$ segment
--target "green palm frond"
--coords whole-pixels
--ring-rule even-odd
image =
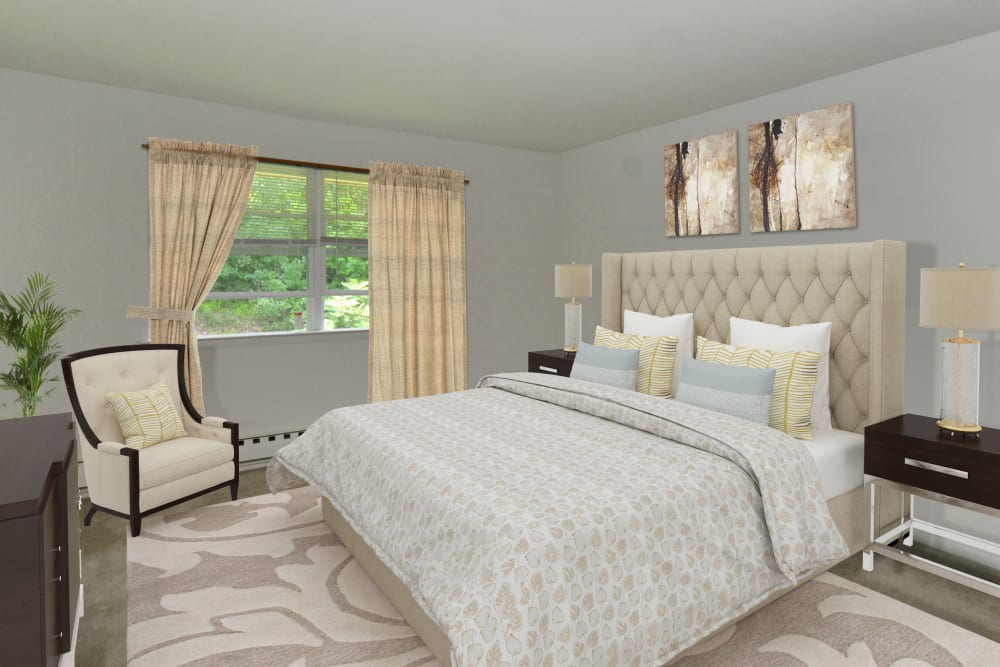
[[[0,372],[0,389],[15,391],[22,410],[22,416],[32,416],[43,398],[52,393],[53,387],[43,391],[45,383],[58,382],[58,377],[46,373],[62,354],[62,348],[55,339],[60,330],[74,317],[80,314],[81,310],[67,308],[54,302],[58,289],[48,275],[33,272],[28,278],[26,288],[19,293],[11,296],[0,291],[0,342],[15,353],[15,358],[6,372]]]

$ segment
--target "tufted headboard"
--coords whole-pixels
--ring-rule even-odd
[[[836,429],[861,432],[865,425],[902,414],[905,312],[905,244],[897,241],[876,241],[865,243],[632,253],[604,253],[602,264],[602,326],[620,331],[624,309],[664,316],[690,312],[694,314],[695,334],[728,343],[730,316],[786,326],[827,321],[832,323],[830,370],[832,422]]]

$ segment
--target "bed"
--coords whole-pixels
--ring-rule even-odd
[[[647,253],[608,253],[603,256],[602,325],[620,331],[623,309],[662,315],[693,312],[696,334],[726,342],[730,315],[783,325],[831,321],[831,406],[835,432],[808,447],[764,427],[747,429],[734,418],[713,418],[681,404],[612,389],[582,392],[577,380],[509,375],[487,378],[483,389],[446,396],[334,410],[274,460],[269,476],[276,487],[286,475],[320,487],[327,522],[443,664],[660,664],[868,543],[866,503],[853,460],[858,461],[858,436],[865,425],[902,412],[905,249],[901,242],[879,241],[870,243]],[[519,505],[520,490],[531,490],[567,516],[581,513],[588,530],[621,520],[611,547],[555,541],[551,533],[589,534],[573,524],[548,523],[538,504]],[[665,545],[659,494],[668,493],[651,481],[670,478],[675,506],[694,516],[706,504],[728,517],[671,518],[677,534],[696,531],[699,543]],[[508,431],[511,462],[493,444],[459,441],[441,448],[437,433],[464,433],[461,412],[482,416],[487,429]],[[675,549],[663,580],[634,582],[635,590],[593,585],[598,595],[626,595],[617,605],[586,594],[595,579],[649,577],[654,560]],[[617,460],[622,444],[573,456],[572,443],[596,433],[613,442],[624,430],[637,458]],[[632,483],[616,486],[586,475],[606,460],[623,467]],[[461,472],[480,485],[469,495],[453,486],[450,475]],[[434,415],[435,438],[421,431],[419,411]],[[690,615],[671,621],[683,636],[662,638],[670,614]],[[585,483],[619,515],[577,491]],[[484,544],[483,551],[503,555],[492,565],[468,545]],[[728,488],[726,500],[708,500],[706,487]],[[839,470],[822,480],[814,471],[819,456],[826,456],[823,471]],[[548,460],[539,453],[560,439],[567,442]],[[467,591],[489,585],[489,605]],[[394,525],[395,514],[413,516],[412,529]],[[547,487],[517,467],[549,475]],[[334,452],[320,443],[350,439]],[[698,569],[714,557],[722,571]],[[409,562],[423,563],[418,577],[406,568]],[[546,434],[528,449],[523,443],[539,432]],[[470,547],[449,552],[443,545],[455,543]],[[348,508],[348,497],[367,497]],[[343,477],[340,469],[364,472]],[[510,514],[496,518],[489,508]],[[648,642],[664,643],[648,652]],[[488,476],[496,467],[500,481]]]

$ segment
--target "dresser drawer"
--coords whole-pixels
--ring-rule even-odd
[[[947,444],[870,434],[866,436],[865,453],[865,473],[887,480],[920,488],[929,491],[1000,509],[1000,486],[995,481],[1000,478],[1000,464],[991,460],[986,460],[967,449]]]
[[[60,606],[63,590],[67,583],[61,573],[63,546],[60,537],[58,513],[60,506],[55,487],[49,494],[41,516],[42,543],[43,547],[41,571],[43,596],[41,602],[43,609],[43,634],[42,641],[47,664],[58,656],[64,629],[60,627]]]

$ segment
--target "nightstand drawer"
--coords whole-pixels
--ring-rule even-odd
[[[528,361],[528,371],[569,377],[574,362],[575,354],[571,353],[567,353],[560,349],[529,352]]]
[[[971,451],[954,445],[870,434],[866,436],[865,457],[865,473],[873,476],[983,505],[1000,508],[1000,486],[995,482],[1000,476],[1000,462],[987,460]]]

